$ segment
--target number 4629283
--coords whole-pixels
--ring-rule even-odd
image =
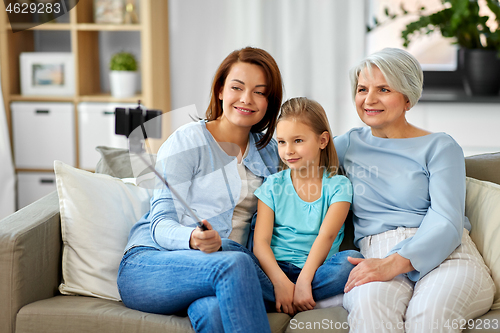
[[[53,3],[48,2],[46,3],[21,3],[23,4],[17,3],[9,3],[5,10],[9,13],[22,14],[27,14],[31,13],[32,14],[37,13],[41,14],[46,13],[53,13],[57,14],[61,12],[61,4],[57,2]]]

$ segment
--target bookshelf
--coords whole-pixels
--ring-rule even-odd
[[[74,163],[74,167],[80,167],[79,154],[78,112],[77,107],[80,102],[111,103],[137,103],[137,99],[149,109],[158,109],[166,112],[170,110],[169,48],[168,33],[168,0],[137,0],[140,15],[138,24],[97,24],[93,22],[94,0],[80,0],[77,5],[66,14],[66,19],[53,21],[22,31],[14,33],[7,16],[4,3],[0,1],[0,54],[2,89],[7,121],[13,152],[17,144],[13,134],[11,102],[71,103],[72,125]],[[36,52],[36,35],[37,31],[60,31],[67,32],[71,41],[71,53],[73,57],[75,71],[74,76],[75,92],[74,96],[25,96],[21,94],[20,69],[20,53],[25,52]],[[129,32],[140,35],[140,47],[137,51],[140,55],[140,69],[141,83],[140,92],[134,97],[121,99],[113,98],[108,91],[103,91],[101,74],[109,72],[107,68],[101,68],[100,59],[102,55],[99,45],[100,34],[105,32]],[[16,163],[16,172],[53,172],[52,168],[19,168]],[[23,23],[16,23],[15,28],[23,28]]]

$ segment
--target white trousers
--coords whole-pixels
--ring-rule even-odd
[[[441,264],[415,283],[410,280],[404,275],[400,275],[388,282],[372,282],[354,288],[348,293],[344,295],[344,306],[349,313],[350,332],[457,332],[461,332],[461,328],[468,327],[467,322],[487,312],[491,307],[495,291],[495,286],[491,277],[491,273],[470,237],[468,231],[464,229],[461,245]],[[364,238],[360,242],[360,251],[367,258],[382,258],[399,242],[414,235],[418,228],[404,228],[400,228]]]

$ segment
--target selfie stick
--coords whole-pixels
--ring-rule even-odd
[[[148,168],[152,170],[155,174],[172,193],[182,205],[196,221],[196,223],[201,230],[208,230],[206,225],[204,225],[200,218],[196,214],[187,203],[174,188],[169,185],[168,184],[167,180],[154,168],[148,162],[141,154],[137,154],[142,161],[148,166]],[[141,126],[144,131],[144,128],[141,124]]]
[[[174,195],[179,201],[184,208],[190,213],[188,214],[195,219],[199,228],[202,230],[208,230],[205,224],[203,224],[201,220],[194,212],[189,206],[187,203],[179,194],[173,187],[169,186],[168,182],[166,180],[155,168],[151,166],[148,162],[141,154],[137,154],[142,161],[148,166],[148,168],[152,170],[155,174],[167,187]],[[141,127],[144,132],[144,128],[142,124],[141,123]]]
[[[122,133],[123,128],[118,130],[116,130],[116,134],[125,134],[129,139],[129,151],[136,154],[146,165],[165,185],[178,200],[184,208],[188,211],[189,215],[195,219],[198,227],[202,230],[208,230],[205,224],[203,224],[201,220],[189,206],[187,203],[174,188],[170,186],[166,180],[142,155],[145,151],[142,140],[138,135],[134,135],[130,136],[130,133]],[[140,116],[140,125],[142,130],[143,138],[145,139],[148,137],[145,130],[143,120]],[[140,100],[139,105],[137,109],[141,110],[140,109]],[[119,110],[126,113],[126,111]]]

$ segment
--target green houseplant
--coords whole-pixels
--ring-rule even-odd
[[[111,93],[114,98],[125,98],[134,96],[137,91],[137,71],[138,67],[136,59],[133,54],[126,52],[119,52],[112,56],[109,64]]]
[[[458,55],[459,68],[463,76],[465,89],[469,94],[480,95],[497,95],[500,89],[500,28],[493,30],[485,23],[491,18],[500,26],[500,0],[484,0],[491,13],[490,16],[480,14],[480,7],[477,0],[441,0],[444,6],[442,10],[429,14],[424,14],[426,8],[422,7],[415,13],[409,12],[401,4],[401,13],[395,13],[385,8],[385,19],[381,21],[375,19],[373,24],[367,27],[368,32],[386,22],[402,16],[417,14],[419,19],[408,24],[401,34],[405,48],[409,45],[413,39],[422,35],[440,32],[443,37],[454,39],[454,43],[458,44],[460,48]]]

